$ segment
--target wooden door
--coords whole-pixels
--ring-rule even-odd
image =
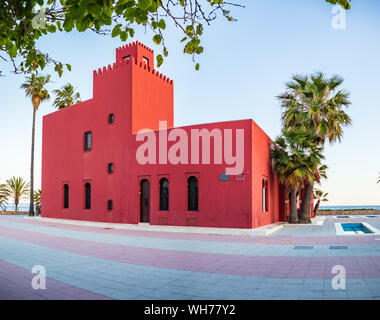
[[[140,186],[140,222],[142,222],[149,223],[150,219],[150,184],[148,180],[145,179],[141,181]]]

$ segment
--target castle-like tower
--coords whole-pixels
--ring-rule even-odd
[[[154,69],[154,51],[137,41],[116,49],[116,62],[106,67],[100,68],[94,72],[93,79],[93,92],[94,100],[113,100],[118,99],[116,103],[120,103],[120,99],[129,105],[131,113],[131,132],[134,133],[143,128],[158,129],[158,120],[166,120],[169,128],[173,127],[173,81]]]
[[[116,49],[116,62],[93,72],[93,98],[44,116],[43,122],[42,169],[42,217],[124,223],[146,223],[164,225],[245,228],[252,228],[285,219],[285,210],[284,194],[271,167],[269,155],[270,139],[252,119],[195,125],[173,129],[173,81],[154,69],[154,52],[139,42],[135,42]],[[161,135],[165,130],[158,131],[160,121],[167,121],[168,149],[177,144],[176,138],[184,136],[187,142],[193,142],[192,131],[202,132],[198,145],[203,160],[203,148],[215,143],[209,132],[220,131],[220,138],[226,141],[224,132],[244,132],[244,155],[240,158],[239,175],[225,175],[226,167],[231,165],[230,161],[204,163],[190,161],[193,149],[188,147],[181,163],[161,162],[142,164],[136,160],[137,152],[142,143],[135,134],[143,129],[150,129],[153,136]],[[156,154],[161,154],[160,140],[155,142]],[[214,159],[215,147],[211,147],[208,159]],[[236,150],[237,141],[230,141],[232,150]]]

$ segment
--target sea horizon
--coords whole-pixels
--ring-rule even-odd
[[[329,205],[324,205],[326,206],[321,206],[320,205],[319,210],[350,210],[348,209],[357,210],[363,209],[374,210],[380,210],[380,205]],[[17,211],[28,211],[29,209],[29,203],[19,203],[19,210]],[[15,207],[14,203],[7,203],[9,204],[5,204],[6,211],[14,211]]]
[[[343,205],[339,206],[337,205],[333,206],[333,205],[331,206],[321,206],[320,205],[319,210],[347,210],[351,209],[356,210],[362,209],[375,210],[380,210],[380,205]]]

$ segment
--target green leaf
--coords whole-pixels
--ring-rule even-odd
[[[138,0],[138,5],[140,9],[145,11],[149,9],[148,8],[152,6],[153,0]]]
[[[152,13],[155,13],[160,6],[161,8],[161,2],[157,0],[153,0],[155,1],[152,1],[152,5],[149,7],[148,11]]]
[[[64,30],[62,28],[61,21],[57,21],[56,24],[57,22],[57,27],[59,31],[60,31]]]
[[[162,40],[162,36],[158,34],[156,34],[155,36],[154,34],[153,41],[158,45],[160,44]]]
[[[6,48],[8,53],[10,57],[15,58],[17,55],[17,48],[15,44],[10,40],[8,39],[6,43]]]
[[[118,36],[121,32],[120,26],[121,27],[122,25],[121,24],[117,24],[114,28],[112,32],[112,35],[110,36],[114,37]]]
[[[198,71],[200,67],[199,63],[197,63],[195,67],[196,70]]]
[[[74,19],[66,18],[63,24],[63,28],[66,32],[70,32],[73,29],[74,25]]]
[[[60,78],[62,76],[63,70],[62,71],[63,66],[62,63],[58,63],[55,67],[54,69],[57,73],[58,72]]]
[[[157,58],[157,67],[160,67],[162,65],[163,61],[163,59],[161,55],[157,55],[156,60]]]
[[[203,25],[202,24],[198,24],[197,28],[196,29],[196,34],[198,35],[202,35],[203,33]]]
[[[57,28],[55,25],[51,24],[52,25],[47,26],[48,31],[51,33],[55,33]]]
[[[162,18],[158,23],[159,28],[164,29],[166,28],[166,25],[164,20]]]
[[[327,3],[333,4],[337,4],[341,5],[344,9],[348,10],[351,9],[351,5],[350,4],[351,0],[326,0]]]
[[[120,37],[121,41],[125,42],[126,41],[128,37],[128,33],[126,31],[122,31],[120,34]]]

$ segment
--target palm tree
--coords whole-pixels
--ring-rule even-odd
[[[41,205],[41,189],[39,189],[35,191],[34,194],[34,201],[36,209],[38,209]]]
[[[21,177],[13,177],[5,181],[7,182],[1,186],[1,193],[8,198],[12,198],[15,204],[15,211],[18,211],[18,207],[20,199],[21,199],[29,194],[29,183],[28,183]]]
[[[323,179],[327,179],[327,172],[328,166],[324,164],[322,164],[318,167],[317,171],[318,177],[317,181],[320,185],[321,181],[322,177]]]
[[[335,75],[328,79],[321,71],[309,76],[299,75],[294,75],[291,81],[286,84],[286,91],[277,97],[280,101],[283,110],[282,115],[283,124],[285,129],[300,128],[307,130],[312,129],[317,136],[317,144],[323,148],[326,140],[332,143],[336,141],[340,142],[343,136],[343,127],[351,124],[351,119],[346,113],[344,109],[351,104],[348,92],[338,88],[343,84],[343,80],[340,76]],[[301,213],[302,221],[310,220],[310,211],[314,181],[310,179],[306,184],[304,199],[302,203]]]
[[[4,189],[5,189],[5,184],[0,184],[0,209],[6,210],[5,209],[5,204],[7,204],[7,201],[8,197]]]
[[[50,81],[50,75],[44,76],[43,75],[39,76],[33,74],[29,77],[27,77],[25,83],[21,84],[21,88],[25,90],[26,96],[31,98],[33,106],[33,116],[32,131],[31,154],[31,160],[30,183],[30,195],[29,212],[29,216],[34,216],[34,201],[33,197],[34,193],[34,156],[35,134],[35,123],[36,113],[38,109],[41,102],[47,101],[50,97],[47,89],[45,89],[46,84]]]
[[[80,94],[74,90],[73,86],[68,83],[65,85],[60,89],[55,90],[53,91],[56,96],[55,100],[54,101],[53,106],[59,109],[62,109],[77,103],[81,102],[80,99]]]
[[[319,189],[315,188],[314,191],[314,198],[317,199],[317,202],[314,208],[314,214],[316,214],[319,208],[320,204],[320,202],[328,201],[327,197],[328,195],[328,193],[326,193]]]
[[[273,160],[274,168],[278,176],[280,183],[284,184],[289,191],[290,189],[290,202],[291,206],[289,223],[298,223],[297,200],[297,193],[303,185],[305,181],[313,181],[315,178],[315,172],[317,169],[323,156],[321,153],[321,148],[315,146],[315,136],[310,134],[310,131],[306,131],[302,129],[293,129],[289,130],[283,130],[282,135],[276,139],[271,149],[270,155]]]

